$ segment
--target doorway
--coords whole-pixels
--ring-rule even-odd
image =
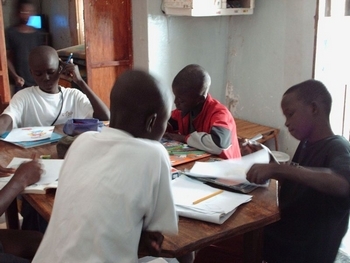
[[[350,51],[350,36],[349,32],[350,24],[350,0],[319,0],[318,7],[318,15],[315,60],[315,79],[322,81],[330,91],[333,99],[333,103],[331,115],[331,125],[334,133],[342,135],[350,141]],[[350,257],[350,228],[342,241],[340,250]]]
[[[318,16],[315,59],[315,79],[322,81],[330,91],[333,99],[333,105],[330,119],[332,128],[335,133],[342,135],[350,141],[350,51],[350,35],[348,31],[350,27],[350,0],[319,0],[318,11]]]

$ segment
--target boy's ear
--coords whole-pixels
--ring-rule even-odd
[[[311,105],[312,113],[315,114],[319,112],[319,104],[317,102],[313,101],[312,100]]]
[[[146,125],[146,131],[149,133],[153,132],[152,131],[153,126],[154,127],[157,117],[157,113],[155,113],[151,115],[147,118]]]

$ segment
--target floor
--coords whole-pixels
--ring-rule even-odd
[[[334,263],[350,263],[350,229],[343,239],[343,241],[339,250],[339,252],[337,257]],[[0,229],[2,229],[6,228],[5,216],[3,215],[1,216],[0,217]],[[155,258],[150,257],[147,257],[140,259],[139,263],[143,263],[151,261],[151,260]],[[175,259],[167,258],[165,260],[169,263],[177,263],[179,262]]]

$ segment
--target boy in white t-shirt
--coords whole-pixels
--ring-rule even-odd
[[[171,165],[167,151],[159,141],[165,131],[170,114],[172,101],[170,90],[161,89],[153,77],[142,71],[132,70],[124,73],[117,80],[111,92],[111,118],[109,127],[103,127],[101,132],[86,132],[78,136],[69,149],[60,173],[59,186],[56,193],[53,210],[47,230],[33,262],[112,262],[125,263],[138,262],[138,246],[149,248],[151,256],[159,254],[163,238],[162,233],[177,233],[178,229],[176,213],[170,187],[170,173]]]
[[[69,62],[65,63],[60,60],[55,49],[48,46],[39,46],[31,51],[29,58],[29,64],[31,73],[38,86],[29,87],[16,93],[11,100],[9,105],[0,116],[0,135],[11,128],[34,126],[50,126],[58,124],[64,124],[68,119],[75,118],[89,118],[93,117],[102,120],[109,120],[109,111],[107,107],[97,95],[92,90],[82,78],[79,72],[78,66]],[[78,86],[80,90],[71,88],[65,88],[57,85],[61,74],[68,75]]]

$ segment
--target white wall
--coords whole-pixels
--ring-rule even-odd
[[[170,87],[173,78],[181,69],[187,65],[192,63],[199,64],[206,68],[212,77],[212,87],[211,92],[213,96],[221,100],[225,98],[226,70],[220,65],[225,65],[227,62],[228,38],[228,17],[202,18],[180,17],[170,17],[163,14],[161,10],[161,0],[149,0],[145,1],[137,0],[132,0],[134,40],[134,63],[135,67],[140,67],[147,68],[147,63],[149,71],[157,77],[165,86]],[[143,53],[139,50],[145,48],[145,43],[141,40],[148,36],[148,49],[147,53]],[[147,21],[145,21],[144,13],[146,9],[148,16]]]
[[[312,77],[314,37],[315,32],[314,23],[314,18],[316,10],[316,0],[308,1],[290,1],[271,0],[267,1],[256,1],[256,6],[253,16],[235,16],[230,19],[230,55],[227,80],[232,84],[239,98],[239,103],[236,114],[241,118],[280,128],[281,132],[279,138],[280,150],[293,155],[297,141],[290,136],[284,125],[284,119],[280,107],[280,100],[286,89],[293,85]]]
[[[134,51],[135,67],[142,66],[158,77],[164,84],[170,87],[173,77],[181,68],[190,63],[200,64],[208,70],[212,78],[211,94],[225,104],[225,90],[227,84],[233,86],[234,94],[240,99],[234,116],[252,121],[281,128],[281,133],[279,137],[280,150],[292,155],[297,143],[284,128],[284,120],[279,105],[282,94],[290,86],[312,77],[314,36],[314,18],[316,7],[316,0],[306,1],[298,0],[294,1],[280,0],[256,1],[254,15],[241,16],[194,18],[190,17],[168,17],[161,13],[161,0],[133,0]],[[145,47],[147,42],[148,50],[141,52]],[[149,15],[146,22],[145,12]],[[139,45],[140,37],[143,44]]]

